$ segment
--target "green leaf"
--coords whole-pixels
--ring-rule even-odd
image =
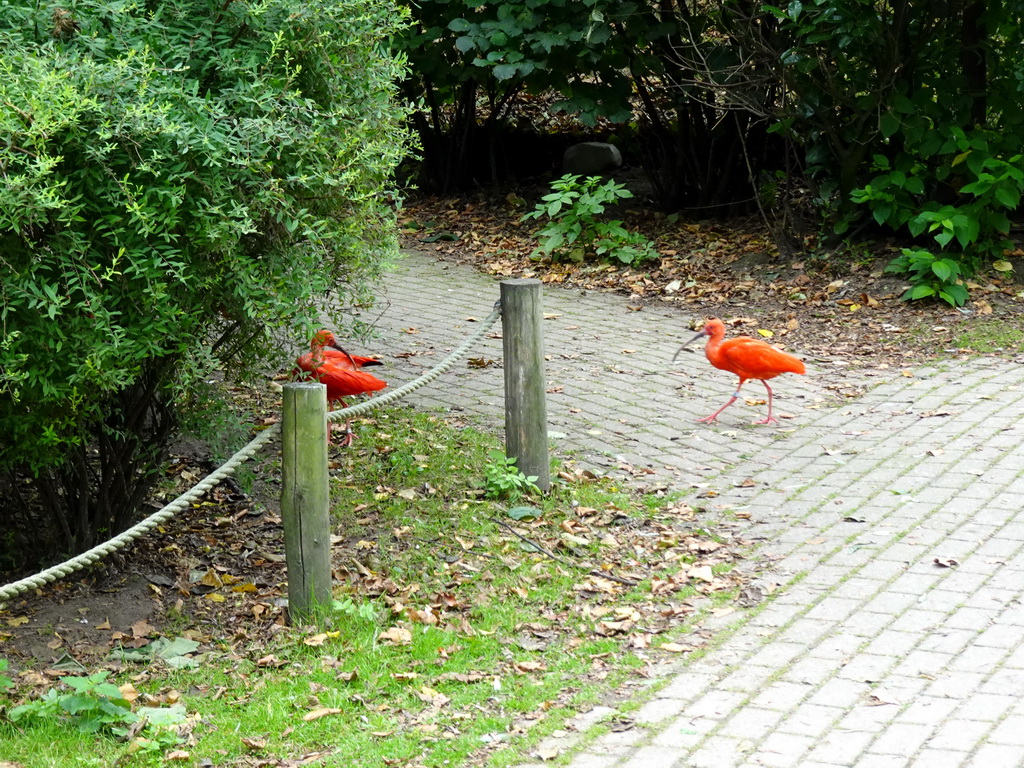
[[[989,209],[986,213],[986,224],[995,231],[1002,233],[1009,233],[1011,226],[1011,221],[1000,211]]]
[[[149,724],[158,727],[164,728],[178,725],[185,722],[188,718],[185,706],[179,702],[168,707],[140,707],[137,713],[139,717],[145,717]]]
[[[919,177],[912,177],[907,179],[906,183],[904,185],[904,189],[911,194],[920,195],[924,194],[924,181]]]
[[[1021,189],[1011,189],[1004,186],[997,186],[994,192],[994,196],[999,203],[1008,209],[1015,210],[1020,203],[1021,197]]]
[[[914,114],[917,110],[912,101],[904,96],[895,96],[892,100],[893,105],[896,110],[903,114],[910,115]]]
[[[931,268],[934,274],[943,282],[947,281],[953,273],[953,269],[951,269],[948,262],[944,260],[940,261],[936,261],[932,263]]]
[[[946,286],[938,293],[939,297],[948,303],[953,306],[961,306],[966,302],[969,297],[968,291],[963,285],[957,284],[951,284]]]
[[[555,233],[548,238],[540,247],[546,252],[549,253],[558,249],[565,243],[565,236],[561,233]]]
[[[914,300],[934,296],[936,292],[935,288],[930,285],[921,284],[914,286],[906,293],[904,298],[908,298]]]
[[[518,68],[516,65],[508,64],[498,64],[493,69],[493,73],[496,79],[500,81],[511,79],[516,75]]]
[[[954,229],[956,236],[961,248],[965,249],[976,241],[980,233],[980,223],[978,219],[970,216],[964,216],[962,217],[957,217],[958,221],[957,225]]]
[[[539,519],[542,515],[542,511],[536,507],[526,506],[518,506],[507,510],[506,515],[511,518],[518,521]],[[534,476],[526,479],[532,483],[536,482],[538,477]]]
[[[84,711],[95,709],[98,705],[97,698],[88,694],[81,693],[65,695],[61,699],[61,707],[68,713],[74,715]]]
[[[880,132],[884,138],[889,138],[899,130],[901,123],[901,118],[892,111],[888,111],[881,116],[879,123]]]

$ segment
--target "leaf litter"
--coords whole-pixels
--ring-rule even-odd
[[[683,316],[720,316],[735,332],[772,339],[772,344],[793,349],[825,365],[853,366],[852,372],[870,374],[923,363],[938,356],[981,354],[1017,355],[1016,347],[975,352],[963,338],[981,324],[991,324],[993,318],[1018,324],[1024,315],[1024,296],[1019,273],[1024,265],[1003,260],[970,281],[971,301],[959,309],[938,303],[902,302],[908,282],[884,270],[905,244],[891,239],[849,247],[833,247],[808,233],[799,245],[802,251],[789,258],[780,253],[763,221],[755,217],[724,222],[671,219],[652,210],[627,209],[615,215],[654,241],[661,258],[635,266],[595,262],[565,263],[531,259],[535,228],[518,220],[530,207],[523,198],[538,198],[549,190],[540,186],[509,198],[420,196],[406,202],[403,246],[443,259],[461,262],[498,277],[536,277],[546,284],[581,290],[622,293],[631,299],[630,309],[641,312],[645,305],[678,306]],[[451,240],[424,242],[424,233],[438,230],[452,233]]]
[[[630,655],[640,662],[630,674],[638,680],[650,676],[658,665],[702,647],[708,638],[699,627],[680,639],[678,629],[734,600],[753,577],[742,560],[747,544],[729,526],[709,529],[704,509],[668,500],[652,514],[623,494],[598,507],[574,502],[505,508],[479,498],[475,488],[416,490],[494,522],[484,528],[424,540],[417,524],[397,524],[387,511],[409,486],[381,480],[337,527],[331,542],[336,595],[377,606],[379,644],[406,660],[388,671],[419,706],[379,706],[361,697],[362,673],[342,660],[337,632],[288,624],[282,533],[272,450],[256,464],[256,487],[247,493],[234,483],[222,484],[155,533],[136,542],[124,558],[73,581],[58,582],[12,602],[0,615],[5,656],[16,666],[20,695],[44,690],[66,675],[101,669],[131,673],[137,687],[169,670],[202,668],[253,669],[264,675],[288,674],[297,647],[316,654],[339,685],[354,686],[350,702],[371,712],[376,734],[415,733],[427,750],[461,734],[465,712],[453,709],[453,686],[501,692],[557,673],[551,659],[584,653],[590,669],[540,709],[518,717],[505,735],[479,747],[481,758],[517,733],[525,733],[573,698],[580,684],[603,681]],[[493,637],[495,630],[479,624],[478,607],[520,601],[524,619],[498,640],[517,651],[470,668],[444,669],[477,638]],[[332,451],[332,484],[351,485],[355,465],[390,455],[393,436],[373,419],[365,419],[355,448]],[[188,706],[195,694],[242,703],[259,692],[259,674],[245,673],[226,686],[198,684],[186,697],[168,690],[163,699]],[[317,762],[331,751],[278,759],[262,756],[260,734],[245,734],[247,751],[230,765],[292,766]],[[350,718],[350,709],[313,693],[296,718],[299,724]],[[181,474],[205,475],[204,463],[184,456],[169,464],[166,495],[191,482]],[[422,631],[443,632],[434,663],[417,662],[409,653]],[[569,489],[605,482],[567,462],[559,474],[559,485]],[[205,725],[197,719],[179,756],[167,760],[187,760]],[[502,697],[475,703],[475,712],[503,713]],[[588,647],[613,640],[617,649],[594,654]]]

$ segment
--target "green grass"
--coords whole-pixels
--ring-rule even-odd
[[[970,330],[956,335],[952,340],[952,346],[957,349],[968,350],[984,354],[997,353],[1017,353],[1024,344],[1024,328],[1015,322],[1007,322],[1007,318],[998,318],[990,317],[975,319],[971,324]]]
[[[297,760],[306,754],[327,751],[318,766],[456,766],[490,742],[511,743],[490,756],[492,766],[514,765],[522,750],[562,724],[571,713],[637,672],[646,662],[627,647],[628,634],[605,636],[598,631],[601,619],[631,610],[641,617],[633,631],[660,624],[652,646],[682,636],[702,608],[666,624],[657,607],[698,598],[694,584],[652,598],[651,578],[668,579],[700,558],[680,545],[689,537],[716,541],[716,532],[707,522],[678,514],[678,497],[633,496],[608,481],[586,479],[568,465],[548,496],[489,500],[481,483],[494,438],[473,429],[455,427],[429,414],[398,409],[359,424],[355,448],[332,452],[331,485],[337,598],[351,599],[354,609],[324,615],[317,626],[266,630],[267,620],[228,628],[205,625],[195,629],[208,637],[197,670],[175,670],[156,665],[128,665],[111,679],[162,701],[179,700],[191,717],[172,765],[249,766],[259,759]],[[168,751],[149,753],[108,736],[84,735],[55,721],[17,729],[0,717],[0,755],[22,768],[102,765],[163,766]],[[593,579],[591,572],[629,573],[640,582],[633,588]],[[737,589],[725,584],[706,596],[705,611],[734,599]],[[244,617],[255,597],[225,591],[225,601]],[[537,506],[537,519],[517,522],[504,514],[509,506]],[[555,555],[554,559],[538,552],[495,520],[502,520]],[[178,635],[188,627],[187,615],[175,611],[165,629]],[[733,569],[729,562],[714,562],[714,577],[727,580]],[[254,493],[273,498],[274,485],[258,477]],[[8,695],[11,705],[31,692],[24,687]],[[525,734],[520,722],[526,717],[539,723]],[[372,605],[372,619],[355,609]],[[306,720],[322,709],[331,713]]]

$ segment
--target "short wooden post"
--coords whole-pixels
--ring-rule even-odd
[[[282,445],[283,455],[281,508],[284,531],[288,589],[289,615],[293,624],[300,624],[310,618],[316,608],[329,606],[332,600],[330,554],[329,494],[327,455],[326,386],[316,382],[296,382],[283,385]]]
[[[543,321],[541,281],[535,279],[509,279],[501,282],[501,298],[503,334],[506,456],[516,458],[517,466],[526,476],[537,476],[536,485],[545,492],[550,489],[550,465],[548,447],[543,337],[542,325]]]

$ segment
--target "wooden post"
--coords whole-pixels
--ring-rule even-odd
[[[282,443],[283,455],[281,508],[284,531],[288,589],[289,615],[293,624],[299,624],[309,619],[317,607],[328,608],[332,601],[330,551],[329,496],[327,454],[326,387],[318,382],[296,382],[283,385]]]
[[[550,465],[548,449],[543,338],[542,324],[543,320],[541,282],[536,279],[509,279],[501,282],[501,296],[504,362],[506,456],[516,459],[518,468],[527,476],[537,476],[536,485],[545,492],[550,489]]]

